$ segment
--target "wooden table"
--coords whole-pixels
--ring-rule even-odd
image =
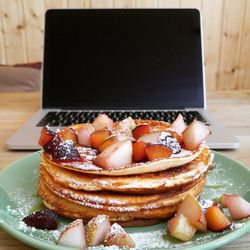
[[[234,134],[238,136],[241,144],[240,148],[237,150],[220,150],[225,154],[242,162],[250,168],[250,91],[223,91],[225,92],[208,93],[208,110],[213,111],[222,124],[230,128]],[[23,156],[31,153],[31,151],[10,151],[5,148],[4,143],[9,136],[27,120],[39,109],[40,97],[39,93],[0,93],[0,170],[4,169],[9,164],[15,160]],[[17,250],[32,249],[10,236],[0,229],[0,250]],[[229,250],[236,249],[245,250],[250,249],[250,232],[239,239],[219,249]]]

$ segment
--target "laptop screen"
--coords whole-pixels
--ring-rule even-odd
[[[43,94],[43,108],[94,109],[104,110],[109,109],[173,109],[194,107],[199,108],[204,107],[204,96],[200,18],[199,10],[192,9],[70,9],[65,10],[50,10],[46,13],[44,59]]]

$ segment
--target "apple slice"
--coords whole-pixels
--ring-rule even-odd
[[[132,144],[133,148],[133,159],[135,162],[139,162],[146,161],[147,159],[145,148],[146,148],[146,143],[143,141],[137,141]]]
[[[156,132],[152,132],[144,135],[138,138],[138,141],[144,141],[146,143],[155,144],[159,144],[159,137],[161,134],[162,133],[158,131]]]
[[[141,124],[139,125],[138,125],[133,129],[132,134],[133,136],[136,140],[145,134],[151,133],[150,132],[150,126],[147,124]]]
[[[103,144],[106,139],[111,135],[111,131],[107,129],[102,129],[104,130],[97,130],[90,134],[90,143],[93,148],[98,149],[101,144]]]
[[[167,158],[171,156],[172,154],[172,149],[169,148],[163,145],[159,144],[153,144],[151,145],[147,145],[145,149],[146,155],[147,157],[150,161],[163,158]]]
[[[71,140],[73,143],[77,143],[78,141],[76,133],[74,129],[70,127],[64,127],[66,128],[61,128],[57,134],[58,134],[59,138],[63,141]]]
[[[184,130],[183,135],[183,140],[185,148],[189,150],[194,150],[198,148],[200,144],[204,141],[209,134],[210,132],[209,128],[201,122],[195,120]]]
[[[221,231],[229,227],[230,227],[231,223],[230,221],[221,210],[218,206],[214,206],[207,208],[206,216],[207,220],[208,228],[212,230],[213,231]]]
[[[74,247],[80,249],[85,249],[88,247],[87,246],[85,238],[85,232],[83,223],[82,219],[77,219],[65,227],[63,231],[61,233],[58,240],[57,244],[69,247]]]
[[[201,206],[199,203],[199,201],[193,196],[189,194],[187,194],[185,198],[179,206],[176,214],[177,216],[181,214],[182,214],[187,217],[192,224],[201,232],[206,232],[207,230],[207,223],[205,215]]]
[[[169,220],[167,224],[167,228],[170,234],[174,237],[183,241],[187,241],[191,240],[194,236],[197,230],[189,220],[188,218],[181,214],[174,217],[170,220]]]
[[[111,227],[109,231],[106,235],[104,241],[104,246],[112,246],[114,245],[119,247],[120,248],[134,248],[135,246],[135,244],[133,240],[118,223],[114,223]]]
[[[94,120],[92,124],[92,125],[95,129],[96,130],[100,130],[107,129],[112,130],[113,126],[113,120],[109,118],[106,114],[99,114]]]
[[[95,246],[99,245],[103,243],[104,239],[110,228],[110,224],[109,219],[107,215],[98,215],[98,216],[91,219],[85,227],[85,233],[87,245],[91,247],[91,246]]]
[[[178,132],[176,133],[182,134],[182,133],[185,129],[186,127],[182,114],[178,114],[177,118],[175,120],[170,126],[170,128],[174,129],[174,130]]]
[[[77,131],[78,143],[85,146],[90,147],[91,147],[90,135],[95,131],[94,127],[90,124],[86,123],[88,124],[85,124]]]
[[[238,220],[246,218],[250,216],[250,203],[241,197],[241,196],[233,194],[232,195],[228,194],[224,194],[221,199],[222,205],[228,208],[233,220]]]
[[[129,140],[123,140],[125,141],[120,141],[115,143],[108,147],[100,154],[94,159],[94,164],[95,164],[105,169],[109,170],[121,168],[128,165],[132,163],[132,142]]]

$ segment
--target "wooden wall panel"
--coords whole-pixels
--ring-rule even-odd
[[[43,37],[44,13],[48,8],[193,8],[201,9],[203,18],[204,44],[204,49],[205,53],[204,58],[207,88],[208,90],[239,89],[250,89],[250,0],[146,0],[7,0],[0,0],[0,64],[12,64],[24,62],[42,61]]]

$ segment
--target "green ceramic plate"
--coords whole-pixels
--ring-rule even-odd
[[[0,173],[0,226],[12,236],[29,245],[39,249],[70,249],[58,246],[55,243],[62,229],[69,221],[60,217],[61,225],[59,229],[54,231],[44,231],[28,227],[22,222],[22,218],[29,214],[31,209],[38,203],[40,199],[37,194],[37,184],[39,164],[39,152],[37,152],[15,162]],[[136,242],[137,249],[203,249],[213,249],[229,243],[250,231],[250,219],[246,219],[232,223],[232,228],[219,233],[208,232],[196,234],[192,241],[184,243],[172,239],[165,234],[166,228],[165,223],[147,227],[140,227],[126,228],[126,230]],[[215,153],[215,158],[216,168],[209,172],[206,186],[202,195],[201,199],[211,199],[216,197],[220,197],[223,193],[234,193],[239,194],[250,202],[250,171],[240,163],[233,160],[219,153]],[[108,249],[103,247],[96,248],[97,249]]]

